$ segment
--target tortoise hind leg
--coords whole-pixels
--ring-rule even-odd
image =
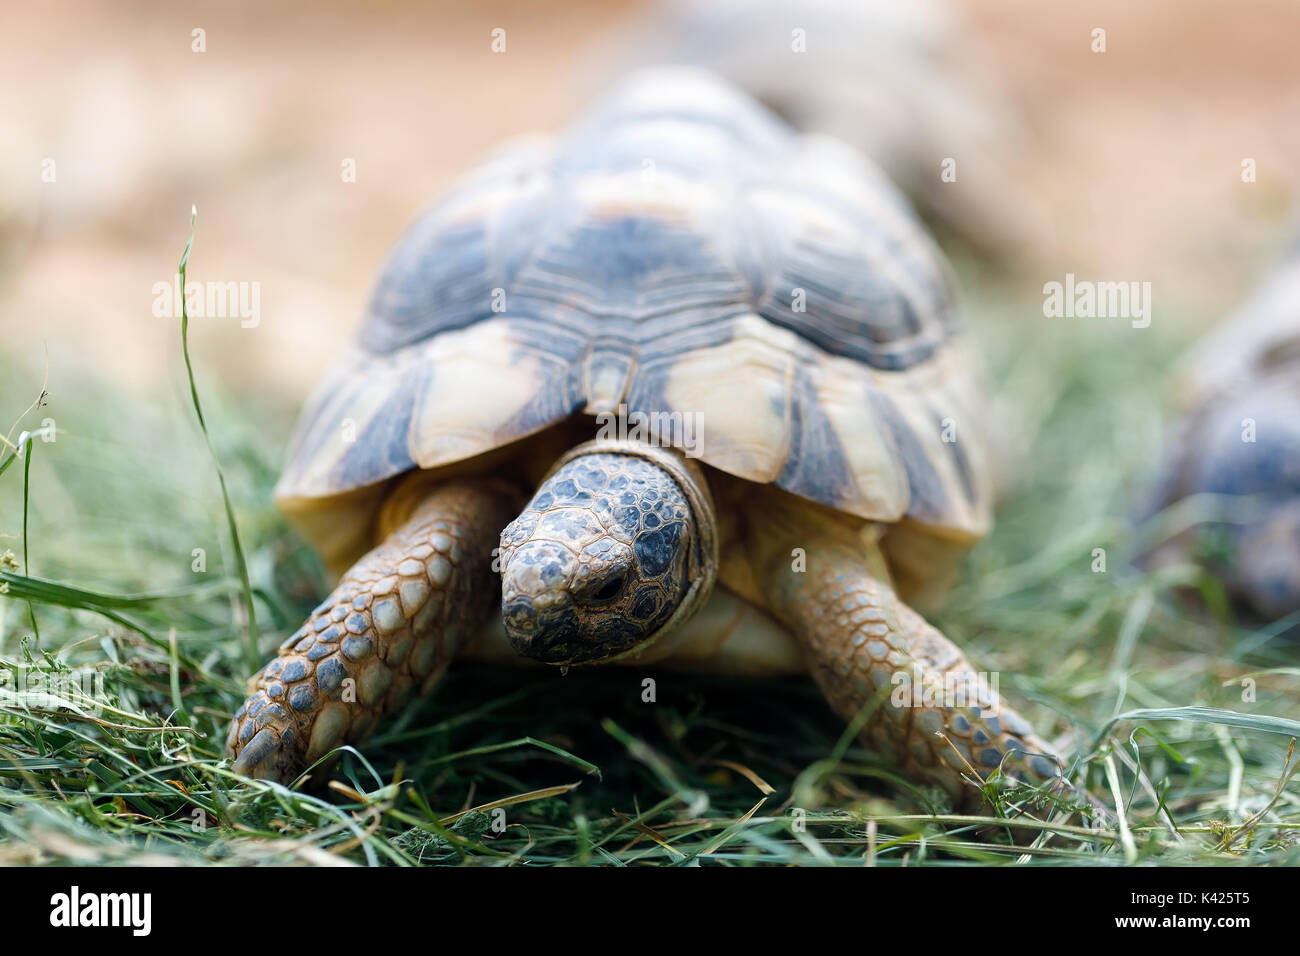
[[[886,574],[879,572],[879,555],[865,555],[862,541],[824,532],[803,535],[807,570],[792,570],[790,554],[796,538],[788,538],[791,548],[762,547],[756,566],[765,581],[773,610],[803,643],[813,675],[836,713],[849,723],[865,708],[872,708],[860,735],[863,742],[899,767],[912,781],[941,787],[959,807],[975,809],[981,801],[981,791],[963,776],[986,779],[995,769],[1020,778],[1063,785],[1059,759],[1024,719],[1007,706],[952,642],[895,596]]]
[[[360,742],[384,717],[401,710],[415,692],[429,692],[450,662],[462,637],[469,637],[488,617],[499,598],[499,580],[491,567],[501,528],[513,517],[514,496],[503,484],[456,482],[435,487],[414,509],[409,518],[347,572],[331,595],[315,609],[305,625],[282,645],[278,656],[250,680],[248,701],[236,712],[227,740],[227,752],[237,773],[288,783],[319,758],[341,744]]]

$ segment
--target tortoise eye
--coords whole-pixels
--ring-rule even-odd
[[[601,586],[599,589],[592,594],[592,599],[598,601],[602,601],[610,599],[615,596],[622,590],[625,580],[622,576],[612,578]]]

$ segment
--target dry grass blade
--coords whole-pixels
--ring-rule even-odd
[[[716,759],[709,762],[710,764],[723,767],[739,773],[752,783],[763,795],[770,795],[776,792],[774,788],[751,769],[733,761]]]
[[[1271,798],[1268,803],[1254,814],[1225,841],[1224,848],[1230,850],[1237,841],[1252,834],[1263,819],[1273,808],[1281,797],[1287,783],[1300,767],[1300,763],[1292,764],[1295,751],[1296,739],[1292,738],[1289,744],[1282,770]]]
[[[575,789],[581,785],[581,780],[566,785],[544,788],[482,804],[440,819],[440,823],[445,826],[450,826],[470,813],[486,812],[503,807],[517,805],[561,795]]]

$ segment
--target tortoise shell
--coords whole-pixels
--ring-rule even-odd
[[[304,410],[276,496],[329,557],[340,550],[338,512],[375,505],[385,481],[413,469],[439,469],[483,455],[582,414],[682,414],[699,425],[698,457],[710,467],[870,520],[918,522],[942,536],[968,540],[986,530],[991,497],[980,384],[961,349],[946,265],[900,195],[871,163],[837,140],[797,134],[748,97],[705,73],[679,68],[638,73],[557,139],[525,141],[497,155],[415,222],[390,255],[356,341],[326,374]]]
[[[1221,401],[1257,381],[1276,375],[1284,375],[1294,382],[1300,379],[1294,371],[1300,364],[1300,239],[1298,235],[1281,262],[1255,292],[1217,328],[1203,339],[1186,359],[1179,373],[1178,390],[1180,403],[1190,411]]]
[[[1011,170],[1033,147],[1031,132],[1001,78],[988,69],[958,3],[936,0],[654,0],[596,50],[590,70],[596,82],[626,73],[631,63],[689,65],[709,69],[749,93],[801,130],[832,134],[868,154],[917,203],[923,215],[970,246],[999,257],[1023,258],[1024,247],[1047,230]],[[960,180],[940,175],[944,161],[960,162]]]
[[[1179,369],[1177,396],[1181,413],[1170,432],[1168,448],[1152,486],[1134,510],[1141,521],[1192,495],[1218,496],[1221,500],[1200,506],[1208,524],[1226,533],[1233,555],[1208,559],[1230,593],[1265,618],[1273,621],[1300,608],[1300,570],[1294,558],[1300,537],[1300,245],[1299,241],[1255,293],[1196,346]],[[1146,560],[1157,565],[1173,558],[1185,559],[1198,541],[1191,529],[1175,535]]]

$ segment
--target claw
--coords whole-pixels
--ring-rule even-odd
[[[283,754],[279,739],[270,728],[264,728],[255,735],[242,750],[232,765],[232,769],[237,773],[244,776],[261,779],[280,779],[279,768],[280,761],[270,759],[278,752]]]

